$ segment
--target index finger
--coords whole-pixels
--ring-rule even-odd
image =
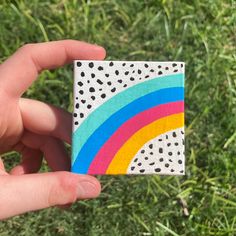
[[[38,73],[45,69],[50,69],[58,67],[70,62],[75,59],[90,60],[101,60],[105,58],[105,49],[99,46],[94,45],[87,43],[74,40],[63,40],[61,41],[55,41],[43,43],[31,44],[27,44],[18,50],[8,59],[0,66],[0,87],[8,94],[15,96],[21,96],[24,92],[33,82],[37,77]]]

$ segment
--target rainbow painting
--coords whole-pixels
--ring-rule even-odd
[[[72,172],[80,174],[102,175],[125,174],[148,174],[171,175],[183,175],[185,171],[184,138],[184,62],[178,62],[112,61],[92,61],[78,60],[74,62],[74,100],[73,123],[72,146]]]

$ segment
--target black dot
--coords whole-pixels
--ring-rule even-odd
[[[160,158],[159,161],[162,162],[165,160],[162,158]]]
[[[134,81],[135,80],[134,77],[130,77],[130,81]]]
[[[155,163],[156,162],[153,162],[149,163],[149,165],[154,165]]]
[[[116,90],[115,86],[114,88],[111,89],[111,92],[115,92]]]
[[[172,156],[172,152],[168,152],[168,155],[171,156]]]
[[[88,64],[90,68],[93,68],[94,66],[93,62],[91,62]]]
[[[159,70],[158,75],[161,75],[162,73],[162,71],[160,71]]]
[[[153,155],[153,152],[150,152],[150,155]]]
[[[82,104],[86,103],[86,100],[81,100],[81,103],[84,103]]]
[[[85,75],[85,73],[83,72],[81,72],[81,76],[84,77]]]
[[[146,160],[148,160],[148,157],[143,158]]]
[[[145,169],[140,169],[140,171],[139,169],[140,173],[144,173],[145,171]]]
[[[78,110],[79,106],[79,103],[76,103],[76,106],[75,106]]]
[[[78,97],[75,98],[78,100]]]
[[[83,118],[84,116],[84,114],[82,113],[80,113],[80,118]]]
[[[124,84],[123,87],[127,87],[127,84]]]
[[[95,96],[91,96],[91,99],[94,100],[95,100]]]
[[[176,69],[172,72],[178,72],[178,69]]]
[[[81,62],[77,62],[77,66],[79,67],[83,64]]]
[[[158,139],[158,141],[162,141],[162,139]]]
[[[91,73],[91,77],[94,78],[95,76],[95,74],[93,73]]]
[[[131,168],[132,172],[135,168],[133,165]]]
[[[101,98],[105,98],[106,96],[106,94],[102,94],[101,97]]]
[[[115,72],[116,75],[119,75],[119,71],[117,69]]]
[[[183,66],[183,64],[181,64],[181,69]]]
[[[168,162],[167,164],[166,162],[165,167],[167,167],[168,169],[169,165]]]
[[[138,70],[138,74],[141,74],[142,72],[139,68]]]
[[[185,134],[184,133],[181,129],[181,134]]]
[[[99,79],[97,79],[97,83],[101,85],[104,83]]]
[[[88,85],[90,82],[90,80],[87,80]]]
[[[109,75],[109,74],[105,74],[105,75],[108,79]]]
[[[148,68],[149,67],[148,64],[144,64],[145,68]]]
[[[140,76],[139,80],[143,79],[141,78]]]
[[[77,125],[79,124],[77,120],[74,124]]]
[[[145,152],[145,150],[141,150],[141,153],[144,154]]]
[[[163,153],[163,148],[159,148],[159,153]]]
[[[182,139],[182,144],[185,145],[184,139]]]
[[[89,109],[92,107],[89,103],[87,106],[88,110]]]
[[[123,74],[128,75],[129,73],[129,71],[127,71]]]
[[[114,64],[115,63],[111,62],[110,61],[109,66],[113,66]]]
[[[178,143],[176,141],[175,146],[178,146]]]
[[[142,165],[141,161],[139,164],[138,162],[138,166],[141,166]]]
[[[103,68],[104,67],[100,66],[98,68],[99,71],[103,70]]]
[[[182,171],[181,169],[180,173],[184,173],[183,169]]]
[[[160,172],[162,170],[160,168],[156,168],[155,171],[156,172]]]
[[[135,64],[131,64],[130,67],[133,67],[134,65]]]
[[[168,148],[170,145],[171,147],[171,143],[167,143]]]
[[[168,139],[168,135],[166,135],[166,139]]]
[[[169,67],[165,67],[165,70],[169,70]]]
[[[135,70],[133,70],[132,73],[135,73]]]
[[[178,65],[175,63],[173,63],[172,66],[175,67]]]
[[[122,66],[125,66],[126,64],[127,63],[123,63]]]
[[[134,162],[137,162],[138,160],[138,158],[136,158],[135,157]]]
[[[180,155],[180,152],[178,150],[177,155]]]
[[[161,65],[158,65],[159,70],[161,67]]]
[[[95,92],[95,89],[92,87],[90,87],[89,90],[91,92]]]
[[[151,150],[153,148],[153,144],[150,144],[149,147]]]
[[[80,80],[77,84],[80,86],[83,86],[83,84]]]
[[[77,113],[74,113],[73,116],[76,117],[77,117]]]
[[[174,169],[169,170],[172,172],[174,172]]]
[[[120,83],[122,83],[122,80],[120,79],[117,81]]]
[[[99,91],[102,91],[102,88],[100,88]]]
[[[83,92],[85,91],[81,90],[78,92],[82,95],[85,93]]]
[[[169,162],[173,162],[170,158],[169,161]]]
[[[149,75],[146,75],[145,78],[149,78]]]
[[[111,81],[109,81],[106,83],[110,86],[112,84]]]
[[[154,72],[153,68],[152,70],[151,68],[150,72]]]
[[[181,164],[182,164],[182,160],[178,160],[178,163]]]

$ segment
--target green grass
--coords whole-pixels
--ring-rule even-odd
[[[58,1],[40,0],[3,1],[0,4],[0,61],[3,61],[24,43],[73,38],[104,45],[107,50],[107,59],[128,60],[182,60],[186,62],[186,146],[187,172],[185,177],[161,177],[157,176],[139,177],[101,177],[103,188],[101,196],[95,200],[83,201],[74,204],[70,210],[64,211],[54,208],[18,216],[0,223],[0,235],[141,235],[236,235],[236,57],[235,53],[236,31],[236,1],[217,0],[194,1],[136,0],[98,0],[90,1],[62,0]],[[44,72],[33,86],[24,95],[58,105],[72,111],[72,78],[71,65],[57,70]],[[5,160],[9,169],[19,159],[16,155],[9,155]],[[181,201],[186,201],[189,216],[184,215]]]

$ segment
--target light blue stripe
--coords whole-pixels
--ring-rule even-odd
[[[140,83],[129,88],[124,91],[119,93],[104,103],[91,113],[83,122],[72,135],[72,164],[74,163],[77,155],[86,141],[100,125],[112,115],[123,107],[140,97],[157,90],[174,87],[184,87],[184,76],[182,73],[180,74],[171,75],[159,77]]]

